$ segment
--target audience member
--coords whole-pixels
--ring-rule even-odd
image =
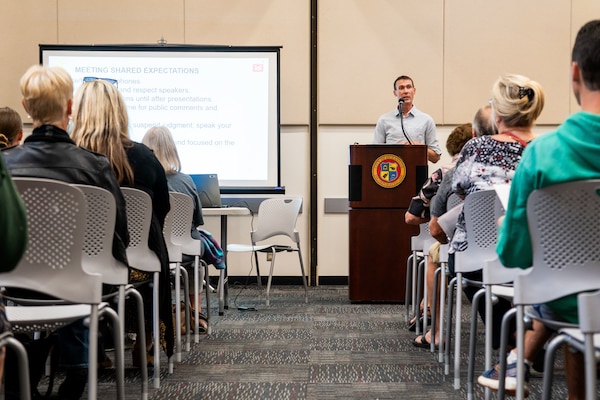
[[[393,86],[393,92],[399,103],[396,109],[381,116],[376,125],[374,136],[373,143],[393,143],[424,144],[428,146],[427,152],[429,161],[435,163],[440,159],[441,152],[436,135],[436,128],[435,123],[429,115],[417,109],[413,103],[416,90],[412,78],[403,75],[395,79]]]
[[[71,78],[64,69],[57,67],[50,68],[36,65],[28,69],[21,79],[22,104],[32,119],[34,129],[31,135],[25,139],[23,145],[4,149],[2,153],[12,177],[33,177],[53,179],[73,183],[97,186],[107,189],[114,195],[117,205],[117,218],[113,243],[113,253],[117,259],[127,263],[126,248],[129,242],[129,236],[126,222],[125,203],[117,181],[106,158],[102,156],[78,147],[69,137],[66,130],[71,113],[73,86]],[[59,396],[64,399],[79,399],[87,381],[88,329],[81,320],[58,330],[61,363],[67,370],[66,377],[59,389]]]
[[[476,112],[471,128],[470,134],[467,140],[461,144],[460,148],[452,160],[451,168],[443,174],[443,178],[435,195],[431,200],[429,226],[431,236],[437,240],[429,249],[426,268],[425,277],[427,281],[427,295],[430,303],[432,302],[434,290],[440,291],[440,287],[434,289],[434,279],[436,269],[440,266],[439,259],[439,252],[440,244],[444,244],[448,242],[448,238],[452,236],[453,232],[445,232],[438,222],[439,217],[446,214],[448,210],[448,203],[452,190],[452,178],[454,171],[455,164],[464,145],[470,139],[476,137],[487,136],[495,133],[493,129],[489,128],[492,124],[490,118],[490,112],[491,106],[488,104]],[[426,332],[425,335],[416,338],[414,344],[420,347],[428,347],[431,339],[431,332]],[[435,345],[439,344],[439,333],[441,327],[436,325],[435,337]],[[431,309],[431,303],[427,306]]]
[[[428,221],[430,213],[429,206],[430,200],[436,193],[441,182],[447,171],[453,168],[458,158],[460,152],[465,143],[472,138],[472,127],[471,122],[457,126],[448,137],[446,144],[446,148],[452,158],[450,163],[446,164],[434,172],[423,185],[417,196],[412,198],[405,216],[405,223],[413,225],[419,225]]]
[[[22,139],[23,135],[23,124],[20,115],[14,110],[8,107],[2,107],[0,110],[0,149],[11,147],[18,145]]]
[[[491,115],[491,104],[486,104],[477,111],[472,123],[473,131],[473,137],[489,136],[494,135],[497,133],[496,127],[490,117]]]
[[[600,165],[597,161],[600,137],[600,65],[600,19],[586,23],[578,32],[572,52],[572,60],[570,77],[572,90],[582,110],[570,116],[553,132],[536,139],[525,151],[514,177],[507,210],[500,229],[497,250],[500,260],[507,267],[528,269],[532,264],[532,248],[526,213],[527,198],[536,189],[570,181],[600,178]],[[564,352],[568,394],[570,400],[585,399],[585,387],[582,354],[566,347]],[[573,323],[578,323],[576,294],[555,301],[530,308],[527,312],[537,314],[545,318],[562,320]],[[534,330],[525,332],[525,364],[527,369],[551,333],[540,323],[534,323]],[[514,391],[516,384],[516,355],[511,352],[508,357],[509,364],[505,384],[507,392]],[[496,366],[479,377],[478,382],[493,389],[498,388],[498,375]]]
[[[478,137],[471,140],[463,147],[453,175],[452,191],[462,197],[479,190],[492,189],[494,184],[510,182],[524,149],[535,137],[532,128],[544,105],[544,91],[538,83],[524,76],[510,74],[499,78],[493,86],[491,103],[492,109],[491,118],[497,129],[498,134]],[[454,275],[454,253],[466,250],[468,243],[463,211],[459,211],[455,229],[449,244],[449,271]],[[504,299],[500,299],[494,306],[492,333],[492,346],[498,349],[500,340],[500,330],[502,315],[511,308],[510,302]],[[415,345],[423,347],[431,340],[431,331],[415,339]],[[481,269],[479,271],[463,274],[465,278],[475,281],[481,281]],[[467,286],[463,289],[470,301],[478,288]],[[479,314],[485,321],[485,305],[481,303],[479,309]],[[433,235],[444,241],[444,234],[440,234],[435,228]],[[434,338],[436,345],[439,340],[439,331]]]
[[[208,264],[213,264],[216,268],[223,269],[225,265],[222,258],[223,253],[219,246],[217,250],[220,254],[220,262],[214,262],[214,252],[215,241],[210,239],[212,235],[208,232],[199,228],[204,222],[202,214],[202,206],[194,182],[190,176],[181,172],[181,163],[174,140],[170,131],[167,127],[159,126],[150,128],[142,139],[142,143],[149,147],[153,151],[163,167],[166,173],[169,190],[176,192],[183,193],[189,196],[193,199],[194,207],[194,214],[191,223],[191,236],[195,239],[199,241],[199,246],[204,246],[203,257]],[[206,333],[207,325],[207,317],[200,313],[200,326]],[[194,292],[192,282],[190,282],[190,301],[194,304],[194,297],[200,294]]]
[[[151,250],[155,252],[161,262],[159,311],[161,322],[164,326],[164,340],[163,347],[169,357],[173,354],[173,328],[171,300],[169,258],[163,234],[164,219],[170,208],[167,180],[164,170],[151,150],[144,145],[129,139],[127,110],[122,96],[115,85],[105,80],[99,79],[83,83],[75,94],[73,110],[73,130],[71,136],[79,146],[104,155],[107,157],[120,185],[132,187],[145,191],[152,199],[152,219],[148,244]],[[138,287],[144,298],[147,344],[136,342],[134,351],[150,350],[152,346],[152,290],[149,283]],[[130,282],[151,282],[151,275],[130,267]],[[149,353],[148,359],[151,364],[154,357]],[[138,326],[131,326],[131,330],[136,330]],[[135,318],[128,318],[127,321],[135,321]],[[130,313],[134,308],[128,307]]]

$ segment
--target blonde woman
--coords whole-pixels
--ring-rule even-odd
[[[100,79],[82,83],[74,96],[72,121],[73,121],[72,139],[80,146],[107,157],[121,186],[133,187],[147,192],[152,199],[153,210],[149,241],[149,246],[161,260],[160,293],[159,311],[161,323],[165,325],[163,346],[169,358],[173,353],[173,327],[171,303],[169,262],[167,250],[163,235],[164,220],[170,208],[167,182],[164,170],[152,151],[142,144],[130,140],[128,130],[128,115],[124,100],[117,87],[108,81]],[[152,304],[152,291],[148,284],[140,287],[145,307],[147,338],[151,338]],[[150,280],[150,276],[132,268],[129,275],[132,281],[143,281]],[[148,340],[146,351],[152,347],[152,341]],[[135,346],[142,346],[137,342]],[[152,355],[148,359],[151,363]]]

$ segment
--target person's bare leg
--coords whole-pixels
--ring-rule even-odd
[[[582,353],[577,351],[572,350],[566,343],[563,348],[564,349],[565,371],[566,381],[568,392],[568,400],[585,400],[585,384],[584,361],[584,357]]]
[[[533,320],[532,330],[528,330],[525,332],[524,349],[524,353],[525,359],[531,364],[542,349],[547,341],[552,335],[541,322],[537,320]]]

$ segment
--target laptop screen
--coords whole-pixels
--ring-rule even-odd
[[[222,207],[219,182],[217,174],[194,174],[190,175],[196,186],[197,192],[203,208],[218,208]]]

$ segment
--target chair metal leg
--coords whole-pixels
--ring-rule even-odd
[[[180,306],[181,296],[181,270],[180,265],[177,261],[175,264],[174,274],[175,272],[175,316],[175,336],[176,346],[175,357],[177,362],[181,362],[182,356],[181,357],[182,349],[181,326],[181,310]],[[169,371],[172,367],[169,360]]]
[[[153,380],[153,387],[157,390],[160,386],[160,332],[159,325],[160,327],[159,310],[159,273],[155,271],[153,279],[153,337],[154,343],[153,347],[154,351]]]
[[[416,328],[415,332],[417,336],[421,334],[421,324],[418,322],[422,314],[420,308],[420,304],[422,297],[422,291],[423,285],[420,283],[424,281],[424,260],[422,259],[419,263],[417,269],[417,278],[416,289],[417,287],[416,294],[415,303],[414,307],[415,311],[414,315],[417,322],[416,324]]]
[[[475,362],[475,350],[477,339],[477,312],[480,300],[482,296],[485,296],[485,289],[480,289],[475,294],[472,301],[471,316],[469,339],[469,354],[468,363],[467,386],[467,399],[470,400],[473,398],[473,393]],[[491,329],[492,326],[486,325],[486,330]]]
[[[122,400],[125,398],[124,360],[124,336],[123,329],[120,324],[120,316],[113,310],[109,307],[104,307],[99,313],[100,316],[107,317],[112,320],[113,326],[113,340],[115,348],[115,362],[116,366],[115,373],[115,378],[117,386],[117,399]]]
[[[258,255],[258,252],[254,251],[254,255],[256,267],[257,283],[257,287],[260,289],[262,289],[262,283],[260,271]]]
[[[445,351],[445,355],[444,359],[445,365],[445,375],[449,375],[450,371],[450,352],[451,342],[452,320],[454,301],[453,299],[454,295],[454,289],[456,286],[457,278],[455,277],[451,279],[448,288],[448,302],[446,318],[446,328]]]
[[[297,250],[299,258],[300,267],[302,276],[303,283],[305,291],[305,303],[308,303],[308,287],[307,280],[304,267],[303,260],[301,252],[299,245]]]
[[[186,324],[186,352],[189,352],[191,347],[191,325],[190,304],[189,281],[189,276],[188,271],[180,266],[181,275],[183,279],[184,285],[184,296],[185,312],[184,312]],[[181,360],[177,361],[180,362]]]
[[[447,345],[442,339],[443,334],[444,320],[444,310],[445,306],[447,285],[446,271],[446,267],[443,263],[440,269],[441,269],[441,276],[439,288],[440,303],[439,310],[439,326],[440,338],[438,358],[439,363],[444,363],[444,352]]]
[[[97,396],[97,368],[98,356],[97,352],[98,348],[98,340],[99,312],[97,303],[96,304],[91,305],[91,313],[88,319],[87,318],[89,333],[88,340],[89,344],[88,353],[88,400],[96,400]]]
[[[586,400],[596,400],[597,396],[596,390],[597,380],[597,364],[595,354],[596,351],[594,345],[593,333],[586,333],[585,336],[584,347],[585,345],[584,356],[585,371],[586,391]]]
[[[566,335],[559,334],[547,343],[546,352],[544,358],[544,365],[543,388],[542,392],[543,400],[551,400],[551,391],[553,379],[554,366],[556,354],[557,349],[569,340]]]
[[[524,341],[525,327],[524,316],[524,305],[519,305],[515,308],[517,308],[517,360],[524,360]],[[524,400],[524,386],[525,366],[524,362],[517,362],[517,383],[516,400]]]
[[[139,291],[133,288],[129,288],[126,293],[135,299],[138,313],[138,340],[142,343],[146,343],[145,323],[143,299]],[[147,353],[143,347],[140,353],[140,366],[142,389],[142,400],[148,400],[148,380],[147,357]]]
[[[458,272],[457,274],[456,287],[456,296],[455,317],[455,321],[454,364],[454,389],[459,391],[460,387],[460,361],[461,339],[462,309],[462,292],[463,284],[462,273]]]
[[[408,323],[410,319],[410,307],[411,303],[410,299],[412,295],[412,289],[411,285],[413,274],[412,261],[414,257],[414,254],[411,254],[407,259],[406,268],[405,291],[405,312],[406,310],[405,319],[405,323]]]
[[[218,284],[219,304],[219,314],[220,316],[224,315],[225,301],[225,290],[226,282],[227,278],[225,274],[225,269],[221,269],[223,270],[220,270],[220,275]]]
[[[201,289],[201,293],[204,293],[206,307],[205,308],[206,312],[207,324],[208,325],[207,330],[207,335],[212,333],[211,311],[210,296],[211,296],[209,287],[207,284],[205,294],[202,287]],[[202,260],[200,260],[202,267],[203,274],[208,280],[209,272],[209,267],[207,263]],[[197,315],[195,320],[199,321],[199,315]],[[198,334],[196,338],[196,344],[199,340]],[[197,309],[198,313],[200,311]]]
[[[435,352],[435,333],[438,326],[438,299],[439,295],[437,289],[439,285],[439,279],[441,272],[441,268],[437,268],[434,273],[434,278],[433,285],[434,289],[433,291],[432,302],[431,319],[432,323],[431,328],[432,335],[431,346],[431,352]],[[440,337],[439,345],[442,346],[441,334]]]
[[[272,280],[276,255],[276,252],[273,248],[272,255],[269,277],[268,278],[266,292],[266,306],[270,306],[270,291]]]
[[[501,335],[500,352],[498,392],[497,397],[499,399],[504,399],[505,393],[505,378],[507,366],[506,354],[505,351],[508,345],[510,321],[515,318],[516,314],[516,308],[513,308],[504,314],[501,325]]]
[[[203,272],[201,278],[200,274],[199,265],[199,256],[196,255],[194,258],[193,276],[194,282],[194,297],[193,295],[194,301],[193,307],[194,311],[194,322],[195,320],[194,329],[194,342],[199,344],[199,309],[200,305],[199,296],[199,291],[201,290],[199,282],[202,277],[203,280]]]
[[[0,347],[6,346],[12,349],[16,355],[18,364],[20,393],[20,398],[23,400],[30,400],[31,398],[30,384],[28,359],[27,352],[22,343],[12,336],[11,332],[7,331],[0,335]]]

